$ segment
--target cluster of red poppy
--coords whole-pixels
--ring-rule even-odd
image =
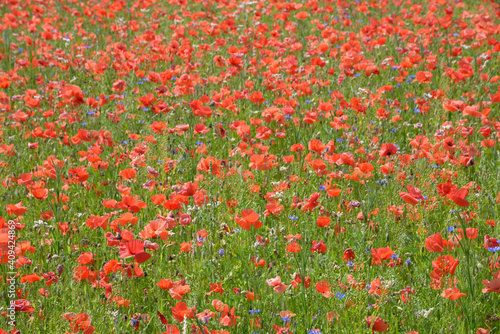
[[[0,316],[0,334],[56,331],[91,334],[110,330],[200,334],[265,333],[273,330],[278,334],[331,332],[340,323],[350,332],[438,332],[449,326],[451,331],[485,334],[496,328],[492,307],[500,290],[500,269],[498,229],[500,194],[498,186],[500,127],[500,76],[497,65],[500,51],[500,5],[494,1],[432,0],[425,2],[405,0],[359,1],[350,0],[264,1],[231,0],[103,1],[5,0],[0,15],[0,191],[0,244],[1,286],[8,298]],[[425,309],[438,309],[444,323],[416,321],[417,317],[437,317]]]

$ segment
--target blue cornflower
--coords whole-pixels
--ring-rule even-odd
[[[455,229],[455,227],[453,226],[451,226],[446,229],[450,232],[453,232]]]
[[[293,215],[289,215],[289,219],[293,220],[297,220],[299,218],[297,216]]]
[[[344,298],[345,298],[345,294],[342,294],[338,292],[336,294],[335,292],[335,297],[339,299],[340,300]]]
[[[488,247],[488,249],[489,251],[494,253],[500,250],[500,246],[496,246],[498,247]]]
[[[319,185],[319,190],[322,191],[323,191],[327,188],[325,186],[321,185],[320,187]]]
[[[285,323],[291,321],[291,318],[287,317],[281,317],[281,318]]]
[[[225,250],[221,248],[219,251],[219,256],[221,257],[225,255]]]

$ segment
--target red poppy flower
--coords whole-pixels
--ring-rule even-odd
[[[144,251],[144,241],[139,239],[134,239],[126,242],[120,243],[120,251],[119,253],[121,258],[127,258],[133,256],[135,261],[138,263],[142,263],[148,260],[152,255]]]
[[[394,144],[390,143],[385,143],[381,145],[381,148],[379,152],[380,157],[390,156],[396,154],[398,150],[398,149]]]
[[[7,204],[7,213],[10,217],[12,215],[19,216],[27,212],[27,207],[23,207],[22,205],[22,201],[14,205],[12,204]]]
[[[375,332],[387,332],[390,326],[385,322],[382,318],[373,316],[369,316],[366,320],[368,327],[372,328],[372,333]]]
[[[393,254],[394,256],[394,251],[393,251],[389,248],[381,248],[377,249],[373,248],[372,250],[371,248],[372,261],[372,265],[382,264],[381,263],[381,261],[390,259]]]
[[[183,322],[185,318],[192,319],[194,319],[195,315],[196,309],[195,307],[189,308],[187,306],[184,302],[178,302],[175,307],[171,307],[172,315],[178,322]]]
[[[317,242],[313,240],[312,243],[311,252],[316,253],[325,253],[327,249],[327,247],[323,241],[322,239],[320,242]]]
[[[276,276],[278,277],[272,279],[268,279],[266,282],[269,286],[274,287],[274,292],[278,294],[282,294],[288,287],[288,286],[282,283],[281,280],[280,276]]]
[[[355,259],[355,255],[352,249],[350,248],[349,248],[344,251],[342,259],[346,261],[347,262]]]
[[[291,253],[297,253],[301,251],[301,248],[299,244],[295,241],[287,245],[286,250]]]
[[[245,230],[249,230],[253,225],[255,229],[257,229],[262,226],[262,223],[257,219],[259,219],[259,215],[253,210],[249,209],[246,209],[241,212],[241,219],[237,214],[235,218],[237,220],[236,221],[241,228]]]
[[[441,296],[451,300],[456,300],[463,296],[466,296],[466,294],[459,292],[461,291],[457,288],[451,288],[443,290]]]
[[[329,283],[326,281],[318,281],[316,285],[316,290],[320,293],[325,297],[328,298],[332,296],[332,292],[331,294]]]
[[[437,233],[426,238],[425,242],[425,246],[428,251],[431,252],[435,252],[442,253],[446,247],[448,243],[446,240],[443,240],[440,232]]]

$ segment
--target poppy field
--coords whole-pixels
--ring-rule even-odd
[[[0,333],[191,333],[195,334],[458,333],[500,333],[500,181],[500,3],[486,0],[403,0],[357,1],[335,0],[284,1],[204,0],[2,0],[0,4]]]

